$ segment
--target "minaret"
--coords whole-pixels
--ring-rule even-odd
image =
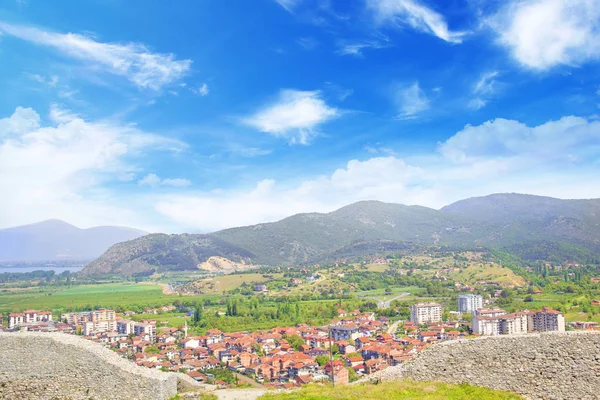
[[[184,334],[184,339],[188,338],[187,337],[187,329],[188,331],[187,324],[187,318],[185,319]]]

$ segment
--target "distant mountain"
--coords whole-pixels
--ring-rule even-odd
[[[417,206],[409,206],[371,201],[358,202],[327,214],[315,213],[295,215],[277,222],[223,230],[207,235],[166,235],[160,234],[150,235],[111,247],[104,255],[87,266],[82,272],[90,275],[111,273],[128,275],[155,271],[195,269],[211,257],[222,257],[237,262],[264,265],[298,265],[330,261],[347,257],[369,256],[407,250],[416,247],[445,245],[460,248],[486,247],[504,249],[528,259],[547,259],[551,256],[566,259],[573,257],[585,257],[600,250],[600,200],[565,200],[518,194],[497,194],[484,197],[463,200],[438,210]]]
[[[113,244],[139,238],[147,233],[133,228],[104,226],[83,229],[79,228],[59,220],[48,220],[39,223],[4,229],[0,229],[0,261],[28,261],[45,260],[49,261],[68,260],[91,260],[101,255]]]

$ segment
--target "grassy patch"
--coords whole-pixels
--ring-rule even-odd
[[[204,279],[198,282],[198,286],[204,288],[206,293],[221,293],[223,290],[228,291],[233,290],[239,287],[244,283],[248,284],[255,283],[260,283],[272,280],[263,276],[264,274],[252,273],[250,274],[237,274],[220,276]],[[281,274],[272,274],[273,278],[278,278],[282,276]]]
[[[512,393],[473,386],[466,384],[454,385],[436,382],[421,382],[404,381],[400,382],[391,382],[373,385],[338,386],[334,388],[323,385],[310,385],[288,393],[269,393],[258,398],[262,400],[332,400],[336,399],[353,400],[367,400],[374,399],[397,400],[413,399],[426,400],[444,400],[448,399],[457,400],[469,399],[476,400],[484,400],[488,399],[499,400],[512,400],[523,399],[520,395]]]
[[[523,278],[517,275],[511,269],[495,264],[474,264],[465,268],[461,268],[459,272],[454,272],[450,273],[450,278],[462,282],[472,284],[480,280],[497,282],[502,285],[515,286],[522,286],[527,282]]]

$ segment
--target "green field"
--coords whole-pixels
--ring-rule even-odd
[[[335,386],[313,384],[294,391],[279,393],[269,393],[260,397],[259,400],[333,400],[337,399],[352,400],[373,400],[377,399],[396,400],[475,400],[512,400],[523,399],[520,395],[508,392],[472,386],[467,384],[454,385],[436,382],[421,382],[404,381],[400,382],[392,382],[375,385],[370,384],[349,386]]]
[[[501,285],[516,286],[522,286],[527,282],[523,278],[517,275],[510,269],[499,265],[475,264],[469,266],[466,268],[461,268],[459,272],[453,272],[449,274],[450,278],[465,283],[472,284],[479,280],[499,282]]]
[[[238,274],[218,276],[211,278],[207,278],[197,282],[199,287],[206,289],[206,293],[220,293],[223,291],[228,291],[233,290],[239,287],[244,283],[248,284],[255,283],[261,283],[269,281],[270,279],[263,276],[263,274],[255,273],[251,273],[249,274]],[[272,274],[273,278],[280,278],[283,274]]]
[[[119,306],[126,308],[129,304],[143,307],[164,305],[172,302],[178,297],[164,295],[160,286],[156,285],[127,283],[115,283],[113,284],[84,285],[67,288],[42,288],[18,292],[10,291],[0,292],[0,313],[16,312],[29,308],[47,310],[68,310],[89,309],[97,307],[115,308]]]

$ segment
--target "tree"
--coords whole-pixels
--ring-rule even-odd
[[[201,303],[196,303],[196,304],[193,317],[193,322],[194,326],[198,326],[203,318],[203,310],[201,305],[199,304]]]
[[[354,382],[361,378],[357,375],[355,370],[351,367],[346,367],[346,368],[348,371],[349,378],[349,382]]]
[[[329,357],[325,355],[320,355],[315,358],[315,360],[319,365],[320,366],[324,366],[328,361],[329,363]]]
[[[290,336],[286,337],[286,339],[290,345],[291,346],[297,351],[299,351],[300,347],[300,346],[304,345],[304,341],[299,335],[295,334]]]
[[[333,344],[331,350],[333,354],[339,354],[340,350],[339,351],[339,346],[337,344]]]
[[[144,349],[145,354],[146,353],[151,354],[156,354],[160,353],[160,350],[155,346],[149,346]]]

